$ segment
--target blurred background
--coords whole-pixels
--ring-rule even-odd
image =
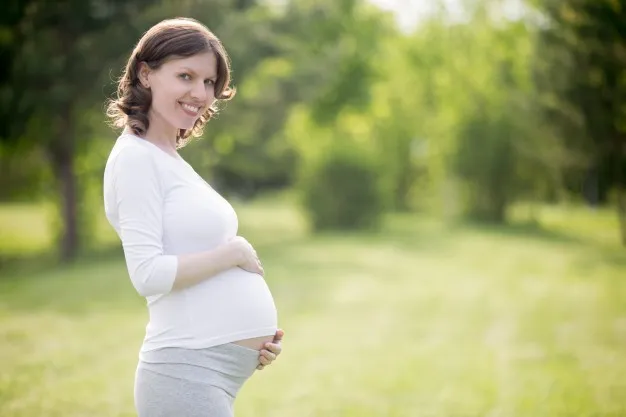
[[[188,16],[203,22],[222,40],[231,58],[237,95],[180,154],[237,207],[241,234],[254,244],[263,261],[285,333],[284,354],[243,388],[236,406],[238,416],[448,416],[626,416],[626,250],[626,0],[4,0],[0,17],[0,416],[7,417],[133,416],[133,374],[147,319],[145,304],[130,285],[119,241],[104,217],[101,187],[106,158],[118,133],[107,126],[103,108],[135,43],[150,26],[167,17]]]

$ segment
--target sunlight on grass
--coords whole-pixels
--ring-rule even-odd
[[[21,204],[10,204],[4,203],[0,205],[0,254],[6,254],[13,255],[25,252],[35,252],[44,250],[52,244],[52,235],[46,210],[43,205]]]
[[[622,352],[626,337],[626,254],[582,242],[520,231],[511,234],[504,229],[451,228],[437,222],[408,215],[391,217],[383,233],[307,235],[304,220],[292,207],[269,201],[239,208],[242,232],[257,243],[279,311],[280,324],[286,331],[284,354],[269,368],[256,374],[242,390],[236,406],[238,417],[267,416],[414,417],[427,416],[547,416],[623,415],[626,411],[626,361]],[[133,416],[132,385],[137,356],[147,316],[143,300],[133,292],[121,258],[116,261],[80,265],[39,274],[0,278],[0,415],[8,417],[55,416]]]

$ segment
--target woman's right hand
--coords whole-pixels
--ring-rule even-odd
[[[262,265],[255,250],[251,244],[244,238],[240,236],[236,236],[229,242],[234,246],[235,250],[239,252],[241,260],[238,266],[246,271],[259,274],[263,276],[264,272]]]

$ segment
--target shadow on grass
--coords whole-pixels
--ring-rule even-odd
[[[425,216],[419,217],[412,214],[401,214],[395,213],[386,219],[380,228],[365,230],[339,230],[319,231],[309,236],[310,240],[321,243],[335,242],[342,243],[350,243],[372,247],[391,245],[403,250],[432,252],[445,250],[449,245],[452,232],[441,222]]]
[[[282,234],[258,235],[253,242],[266,267],[268,274],[266,278],[275,295],[284,306],[297,303],[299,307],[313,308],[324,300],[324,293],[332,290],[333,285],[341,282],[341,277],[357,273],[382,273],[386,271],[371,270],[372,261],[378,258],[377,253],[387,253],[390,248],[400,257],[411,257],[416,251],[435,250],[446,240],[443,236],[436,237],[424,226],[396,222],[383,230],[359,232],[337,231],[311,235],[305,234]],[[113,247],[83,255],[72,264],[60,265],[50,254],[14,261],[0,272],[0,308],[9,311],[47,311],[70,316],[75,316],[114,309],[140,311],[145,308],[145,302],[135,291],[130,282],[125,268],[123,254],[120,247]]]
[[[474,222],[459,222],[451,227],[460,231],[470,231],[483,234],[501,237],[519,239],[535,242],[544,242],[570,246],[581,251],[576,259],[577,267],[590,270],[604,264],[619,267],[626,267],[626,248],[609,245],[603,245],[564,233],[543,228],[540,224],[530,222],[526,223],[507,224],[503,225]]]
[[[35,277],[44,272],[60,268],[68,268],[84,266],[100,262],[106,262],[124,258],[120,245],[112,245],[94,250],[86,251],[78,255],[75,260],[68,263],[63,263],[60,259],[57,254],[52,251],[48,251],[37,253],[29,253],[21,255],[4,255],[0,253],[0,282],[5,280],[18,278],[23,279],[27,279]]]
[[[619,251],[614,251],[607,253],[602,256],[602,261],[617,266],[626,267],[626,249]]]
[[[100,314],[104,311],[136,311],[140,313],[145,312],[145,299],[137,294],[129,278],[124,261],[124,256],[120,247],[110,247],[82,254],[77,260],[64,265],[51,253],[12,259],[5,263],[0,275],[0,313],[25,312],[30,313],[44,311],[74,317],[92,313]],[[296,272],[304,266],[284,248],[296,249],[307,243],[306,239],[292,239],[285,241],[260,244],[257,249],[271,258],[271,263]],[[324,263],[318,265],[317,271],[307,266],[307,274],[322,275],[324,271]],[[298,280],[290,280],[297,284]]]
[[[459,230],[468,230],[497,236],[517,238],[522,239],[539,240],[549,242],[578,245],[592,245],[582,239],[559,232],[543,228],[540,224],[532,222],[509,224],[499,224],[483,222],[469,221],[451,223],[451,228]]]
[[[18,310],[32,312],[46,310],[62,314],[75,315],[94,310],[135,308],[145,302],[134,292],[124,267],[121,248],[114,246],[84,253],[74,261],[69,263],[61,263],[53,253],[46,253],[5,260],[0,275],[0,310],[6,309],[9,313]]]
[[[298,233],[258,233],[252,241],[264,261],[268,274],[266,278],[276,295],[287,303],[297,302],[315,306],[324,291],[330,291],[342,275],[364,272],[385,274],[385,256],[410,258],[417,255],[446,256],[454,252],[455,243],[473,234],[501,237],[509,239],[570,245],[585,250],[579,260],[593,268],[603,263],[626,266],[626,253],[606,249],[572,236],[544,229],[535,224],[500,225],[479,223],[445,223],[425,217],[394,215],[385,223],[383,230],[357,231],[335,231],[312,234]],[[130,309],[140,311],[145,308],[145,302],[134,290],[128,278],[121,247],[114,246],[86,254],[70,265],[61,265],[49,254],[5,263],[0,273],[0,308],[28,311],[50,310],[64,314],[75,314],[112,309]]]

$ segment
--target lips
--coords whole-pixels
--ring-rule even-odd
[[[198,116],[201,108],[201,106],[194,105],[186,103],[179,102],[180,105],[184,112],[191,116],[196,117]]]

